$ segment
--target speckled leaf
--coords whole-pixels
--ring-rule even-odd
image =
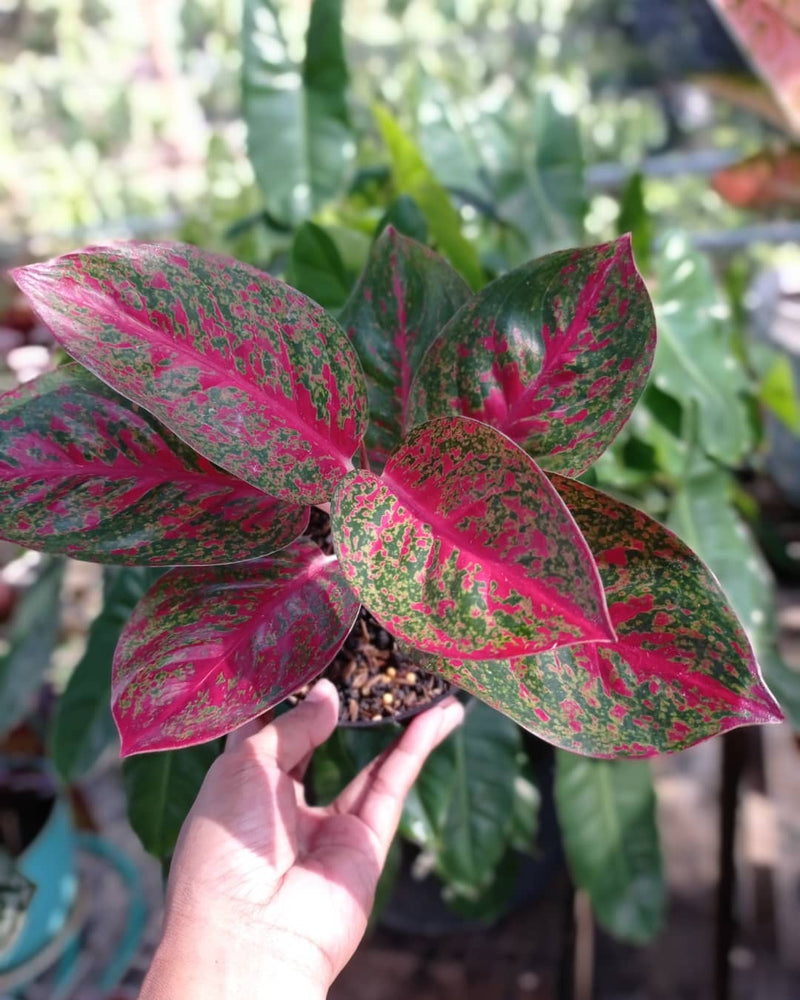
[[[587,644],[505,661],[458,662],[435,659],[429,666],[548,741],[574,751],[596,757],[645,756],[680,750],[718,733],[746,724],[780,721],[780,711],[762,680],[749,641],[713,575],[675,535],[641,512],[580,483],[557,476],[552,479],[590,544],[602,577],[618,642],[611,644]]]
[[[455,311],[472,296],[468,287],[446,260],[420,244],[399,234],[393,227],[388,227],[376,241],[362,275],[338,319],[353,341],[366,376],[370,407],[370,423],[366,438],[370,461],[376,470],[383,468],[389,454],[400,442],[404,431],[408,429],[408,402],[412,379],[426,350]]]
[[[575,476],[584,470],[605,450],[627,419],[640,394],[650,368],[655,344],[655,323],[648,293],[633,261],[629,236],[585,250],[563,250],[532,262],[495,280],[456,313],[427,353],[411,388],[411,411],[414,422],[455,413],[479,419],[494,426],[523,447],[543,468]]]
[[[415,428],[390,458],[381,478],[368,471],[355,471],[342,482],[334,496],[331,515],[334,540],[344,574],[365,605],[392,634],[425,651],[468,658],[493,657],[547,649],[563,644],[612,638],[601,583],[586,543],[551,483],[524,452],[492,428],[465,418],[443,418]]]
[[[335,482],[352,467],[350,460],[364,432],[367,416],[366,388],[358,360],[342,329],[317,305],[285,284],[246,265],[186,246],[138,244],[96,248],[17,270],[14,277],[66,351],[127,398],[144,407],[207,459],[276,498],[311,503],[328,500]]]
[[[283,547],[304,532],[309,508],[276,500],[214,466],[161,426],[150,414],[126,400],[78,365],[66,365],[0,397],[0,535],[24,546],[97,562],[162,565],[229,563],[264,555]]]
[[[226,734],[285,699],[292,692],[319,674],[336,655],[354,622],[360,605],[343,580],[334,556],[325,556],[309,539],[301,538],[279,553],[257,561],[219,568],[171,570],[147,593],[122,633],[114,658],[112,678],[112,707],[122,740],[122,754],[175,748],[200,743]]]

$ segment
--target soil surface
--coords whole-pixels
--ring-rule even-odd
[[[362,608],[357,621],[340,651],[322,675],[337,686],[340,702],[340,724],[355,726],[401,721],[421,711],[448,694],[452,688],[441,676],[424,670],[401,649],[395,637],[382,627],[366,609]],[[328,515],[317,508],[312,508],[310,524],[306,532],[328,555],[334,552]],[[308,685],[294,694],[293,699],[301,700],[313,685]]]

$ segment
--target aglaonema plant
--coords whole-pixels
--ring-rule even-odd
[[[25,546],[101,562],[172,567],[148,590],[124,628],[113,660],[111,695],[124,755],[193,745],[218,738],[273,707],[324,671],[342,646],[362,607],[428,667],[557,746],[595,757],[644,757],[679,750],[738,725],[778,720],[780,711],[763,682],[748,639],[712,574],[678,538],[647,515],[578,481],[624,425],[642,390],[653,358],[656,323],[627,238],[593,248],[556,252],[498,278],[475,295],[437,254],[387,228],[376,241],[363,274],[337,320],[293,288],[251,267],[180,245],[129,245],[91,249],[16,271],[16,280],[74,362],[0,397],[0,534]],[[304,535],[312,504],[329,509],[335,553],[326,554]]]

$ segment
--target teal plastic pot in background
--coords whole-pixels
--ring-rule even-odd
[[[28,773],[39,778],[52,791],[53,805],[41,829],[17,860],[18,869],[35,884],[36,889],[19,936],[10,950],[0,956],[0,971],[6,971],[25,963],[41,951],[63,928],[75,904],[78,882],[75,861],[75,838],[68,804],[60,790],[56,779],[46,762],[27,758],[2,757],[0,761],[0,781],[3,772]]]

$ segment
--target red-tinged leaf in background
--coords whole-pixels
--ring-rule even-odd
[[[123,755],[193,745],[222,736],[273,707],[322,672],[341,647],[358,614],[359,603],[346,584],[333,556],[326,556],[308,538],[301,538],[277,554],[260,560],[223,567],[171,570],[146,593],[123,631],[114,657],[112,673],[112,710],[121,735]]]
[[[655,340],[655,321],[649,295],[634,263],[628,235],[613,242],[587,249],[560,251],[527,264],[495,280],[458,311],[428,351],[412,386],[411,405],[414,422],[455,413],[476,418],[497,428],[526,450],[542,468],[570,475],[580,474],[605,450],[626,421],[640,395],[652,363]]]
[[[795,133],[800,135],[800,10],[795,0],[710,0],[756,70],[770,87],[781,105]]]
[[[27,547],[93,561],[133,565],[226,564],[275,552],[303,533],[308,521],[308,508],[276,500],[214,466],[161,426],[149,413],[127,401],[78,364],[71,364],[44,375],[0,397],[0,536]]]
[[[425,665],[503,712],[540,737],[563,748],[595,757],[644,757],[682,750],[714,735],[742,725],[780,721],[781,712],[763,682],[750,643],[714,576],[677,536],[640,511],[576,481],[554,475],[553,482],[587,539],[601,574],[618,640],[610,644],[586,644],[504,661],[461,662],[436,658]]]
[[[711,179],[711,186],[723,198],[735,207],[760,210],[788,206],[800,207],[800,149],[794,148],[780,152],[766,151],[754,155],[737,164],[717,171]]]
[[[236,476],[279,499],[312,503],[328,500],[335,484],[352,466],[351,459],[364,432],[367,418],[366,387],[357,357],[343,330],[319,306],[278,280],[242,263],[208,254],[190,246],[138,244],[96,248],[17,270],[13,275],[64,349],[121,394],[145,408],[199,453]]]
[[[339,316],[339,321],[351,337],[365,373],[370,404],[370,424],[365,438],[373,471],[382,469],[389,455],[398,445],[408,425],[409,394],[413,377],[425,352],[448,320],[472,296],[469,287],[444,258],[388,226],[374,244],[364,272]]]
[[[582,641],[606,641],[613,638],[599,576],[586,543],[550,481],[521,449],[491,427],[471,419],[442,418],[415,428],[389,460],[381,477],[367,471],[353,471],[338,487],[332,503],[331,520],[334,542],[345,577],[372,614],[396,637],[428,652],[471,658],[522,654]]]

